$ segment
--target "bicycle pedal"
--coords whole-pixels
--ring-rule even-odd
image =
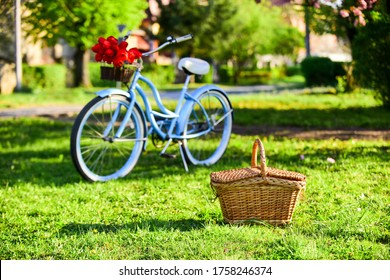
[[[161,153],[160,156],[165,158],[174,159],[176,158],[176,155],[174,154]]]

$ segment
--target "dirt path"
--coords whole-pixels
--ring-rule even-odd
[[[358,128],[354,129],[339,129],[335,130],[331,129],[307,129],[296,127],[279,127],[257,126],[245,126],[233,125],[233,133],[241,135],[259,135],[268,136],[273,135],[277,137],[284,137],[304,139],[337,139],[346,140],[350,139],[373,140],[377,140],[381,139],[383,140],[390,141],[390,130],[371,130]]]
[[[338,129],[334,130],[330,129],[307,129],[296,127],[274,127],[259,125],[260,126],[252,125],[247,126],[237,125],[233,125],[233,133],[241,135],[247,135],[268,136],[273,135],[277,137],[284,137],[304,139],[339,139],[343,140],[354,139],[376,140],[380,139],[390,141],[390,130],[371,130],[359,128],[351,129]],[[73,122],[77,111],[78,112],[81,110],[82,106],[76,105],[68,105],[70,106],[52,107],[13,109],[0,110],[0,118],[36,117],[44,117],[64,121]]]

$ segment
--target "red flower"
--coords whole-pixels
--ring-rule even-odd
[[[108,49],[103,53],[107,56],[110,57],[114,57],[115,55],[115,54],[114,50],[110,49]]]
[[[126,49],[128,45],[129,44],[125,41],[123,41],[118,45],[119,49]]]
[[[91,50],[96,53],[95,58],[96,61],[103,61],[109,64],[113,63],[115,67],[122,67],[125,62],[132,63],[137,59],[141,58],[142,54],[137,48],[132,48],[127,52],[128,42],[123,41],[118,44],[118,40],[112,36],[110,36],[106,39],[102,37],[98,38],[98,43],[93,46]]]
[[[118,41],[115,37],[111,36],[110,35],[107,39],[107,42],[108,40],[111,44],[112,45],[118,45]]]
[[[142,53],[136,48],[132,48],[129,50],[129,54],[131,51],[135,57],[135,59],[138,59],[142,57]]]
[[[97,44],[96,44],[91,48],[93,52],[98,53],[100,52],[101,47],[99,43]]]
[[[109,64],[111,64],[113,62],[114,58],[112,57],[107,57],[107,56],[103,58],[103,62],[104,61]]]
[[[127,54],[129,63],[133,63],[135,59],[135,56],[133,52],[128,52]]]
[[[99,53],[98,52],[95,56],[95,60],[98,61],[98,62],[103,60],[103,55]]]
[[[126,49],[119,49],[116,54],[117,56],[122,58],[125,59],[127,58],[127,53]]]
[[[108,40],[104,40],[102,44],[100,45],[104,48],[107,49],[111,48],[111,44]]]
[[[115,58],[113,61],[113,65],[116,67],[122,67],[124,63],[124,61],[118,58]]]

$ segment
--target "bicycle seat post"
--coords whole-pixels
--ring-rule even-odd
[[[187,93],[189,84],[190,82],[190,75],[186,75],[186,78],[182,88],[180,96],[178,100],[177,106],[175,112],[177,115],[180,112],[183,101],[186,93]]]
[[[191,76],[187,73],[180,95],[178,99],[176,108],[175,110],[175,114],[179,114],[183,104],[184,97],[187,92],[190,81]],[[186,173],[187,172],[189,171],[187,163],[185,158],[181,141],[178,141],[179,146],[179,150]],[[168,158],[174,158],[175,156],[168,154],[166,154],[166,151],[172,140],[172,138],[170,138],[163,149],[159,156],[162,156]],[[168,135],[171,135],[175,126],[176,119],[171,125],[168,131]]]

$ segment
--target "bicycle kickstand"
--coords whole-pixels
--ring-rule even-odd
[[[187,173],[189,171],[188,168],[187,162],[186,162],[183,149],[182,142],[180,141],[177,143],[179,144],[179,148],[180,152],[184,167]]]
[[[169,139],[167,143],[163,149],[160,154],[161,157],[170,158],[176,158],[176,155],[172,154],[167,154],[166,151],[168,147],[172,141],[172,139]],[[189,171],[187,163],[185,159],[184,153],[181,141],[178,141],[180,154],[183,162],[184,167],[187,173]]]

